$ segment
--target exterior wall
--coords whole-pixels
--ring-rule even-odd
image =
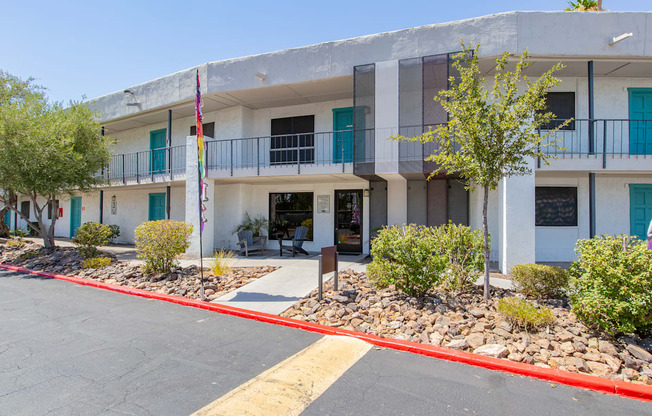
[[[222,184],[216,183],[214,187],[215,197],[215,216],[208,221],[215,221],[214,248],[223,248],[236,249],[237,238],[233,231],[241,222],[246,211],[253,217],[261,215],[269,219],[269,193],[298,192],[313,192],[313,241],[304,242],[304,248],[309,251],[318,251],[321,247],[334,245],[334,191],[350,189],[369,189],[369,182],[361,180],[354,180],[349,182],[279,184]],[[363,247],[368,250],[369,231],[368,198],[364,198],[363,205],[363,232],[364,236]],[[317,195],[330,195],[330,208],[328,213],[317,212]],[[278,243],[274,241],[268,241],[268,249],[278,249]]]

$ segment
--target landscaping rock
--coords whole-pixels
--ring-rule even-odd
[[[628,346],[627,344],[626,350],[633,356],[641,360],[645,361],[649,363],[652,363],[652,354],[647,351],[644,349],[638,346],[633,344],[629,344]]]
[[[497,344],[488,344],[474,349],[473,353],[492,357],[497,358],[506,358],[509,354],[509,350],[505,346]]]
[[[605,376],[613,372],[610,366],[597,362],[592,361],[588,361],[587,364],[592,373],[593,373],[600,376]]]
[[[600,340],[598,344],[598,350],[602,353],[610,355],[615,357],[619,354],[614,346],[614,345],[607,341]]]
[[[474,333],[472,334],[467,336],[466,339],[470,348],[475,349],[485,344],[484,343],[485,338],[483,334],[479,333]]]
[[[470,346],[469,345],[466,339],[455,339],[445,345],[445,347],[453,349],[462,350],[466,349]]]

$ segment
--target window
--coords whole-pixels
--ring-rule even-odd
[[[28,201],[24,201],[22,202],[21,203],[21,212],[26,218],[30,218],[30,202]]]
[[[314,115],[303,116],[273,119],[271,121],[271,135],[272,135],[270,147],[270,164],[274,165],[293,164],[298,162],[303,163],[314,163],[314,134],[301,134],[304,133],[314,133]]]
[[[575,117],[575,92],[550,92],[546,94],[546,109],[542,112],[551,112],[556,116],[550,122],[541,126],[542,129],[546,130],[554,128],[560,124],[565,120]],[[574,121],[561,129],[563,130],[575,130],[575,124]]]
[[[48,204],[48,219],[52,219],[53,217],[57,215],[57,213],[59,205],[59,200],[55,200],[54,202],[54,206]]]
[[[202,126],[203,133],[204,137],[208,137],[213,138],[215,137],[215,125],[214,121],[209,123],[203,123]],[[190,127],[190,135],[192,136],[196,135],[196,131],[197,129],[196,125],[194,125]]]
[[[536,226],[578,226],[577,211],[577,187],[535,187],[535,210]]]
[[[292,238],[297,227],[304,225],[312,230],[313,208],[313,193],[270,193],[270,212],[269,217],[270,221],[269,225],[270,233],[272,237],[282,233],[284,238]],[[311,239],[311,232],[307,237]]]

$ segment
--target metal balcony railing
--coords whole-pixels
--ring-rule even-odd
[[[100,173],[102,177],[111,183],[120,182],[124,184],[147,182],[154,182],[158,180],[173,180],[174,177],[185,173],[186,167],[186,146],[183,145],[130,153],[113,155],[112,159],[107,167]]]
[[[345,169],[345,164],[350,164],[359,158],[366,157],[366,149],[356,148],[354,141],[366,138],[362,131],[345,130],[341,131],[320,132],[221,140],[210,141],[206,142],[207,160],[207,170],[226,171],[233,175],[235,170],[244,169],[256,170],[255,175],[259,175],[262,168],[296,168],[297,175],[307,166],[341,165],[343,173]],[[363,146],[366,141],[362,140]]]

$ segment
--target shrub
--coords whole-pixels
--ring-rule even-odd
[[[301,226],[305,226],[308,228],[308,232],[306,237],[308,240],[312,240],[313,238],[313,220],[311,219],[305,219],[301,224]]]
[[[117,225],[109,225],[110,231],[111,231],[111,235],[109,237],[110,241],[111,240],[120,236],[120,227]]]
[[[83,257],[88,258],[96,257],[99,252],[97,247],[105,245],[108,243],[108,239],[111,234],[110,226],[93,222],[88,222],[78,227],[75,237],[71,240],[77,247],[79,252]]]
[[[573,310],[577,316],[589,325],[598,327],[606,331],[615,332],[630,332],[652,330],[652,250],[648,249],[645,243],[633,237],[622,235],[616,237],[603,235],[590,239],[578,240],[576,248],[578,260],[572,263],[570,268],[569,295]]]
[[[31,251],[33,252],[27,252],[20,255],[19,258],[24,260],[36,257],[40,254],[37,252]]]
[[[177,221],[171,220],[147,221],[135,229],[135,244],[139,259],[144,260],[143,270],[147,273],[166,273],[170,272],[177,256],[183,253],[189,246],[189,238],[192,232],[192,225]]]
[[[30,223],[35,229],[29,226],[27,226],[27,230],[26,232],[27,236],[32,237],[37,237],[40,235],[38,231],[36,231],[40,229],[38,222],[39,221],[30,221]]]
[[[82,268],[85,269],[97,269],[105,267],[110,265],[111,263],[111,259],[107,257],[92,257],[94,258],[89,258],[84,260],[82,264]]]
[[[483,241],[482,230],[477,230],[473,231],[467,226],[450,223],[433,229],[436,246],[436,251],[442,255],[447,259],[447,272],[444,277],[444,282],[446,287],[458,290],[462,290],[472,284],[475,276],[484,269]]]
[[[231,270],[232,266],[235,256],[232,251],[221,249],[218,251],[214,251],[209,267],[215,276],[221,276],[227,274]]]
[[[547,297],[559,297],[563,294],[568,284],[568,272],[562,268],[535,264],[523,264],[514,266],[511,270],[511,274],[513,281],[514,289],[529,296],[540,298]]]
[[[12,238],[7,241],[6,244],[9,247],[21,247],[25,245],[26,245],[25,241],[20,238]]]
[[[506,318],[511,323],[527,329],[534,329],[543,325],[551,325],[554,321],[554,316],[551,310],[544,307],[540,308],[533,304],[521,299],[510,297],[512,298],[502,298],[498,301],[497,306],[498,312]]]
[[[447,265],[447,260],[444,256],[437,254],[437,241],[431,228],[412,224],[407,226],[389,226],[379,231],[371,249],[372,261],[367,268],[370,281],[375,287],[384,287],[393,284],[400,290],[410,295],[421,295],[439,284]]]

